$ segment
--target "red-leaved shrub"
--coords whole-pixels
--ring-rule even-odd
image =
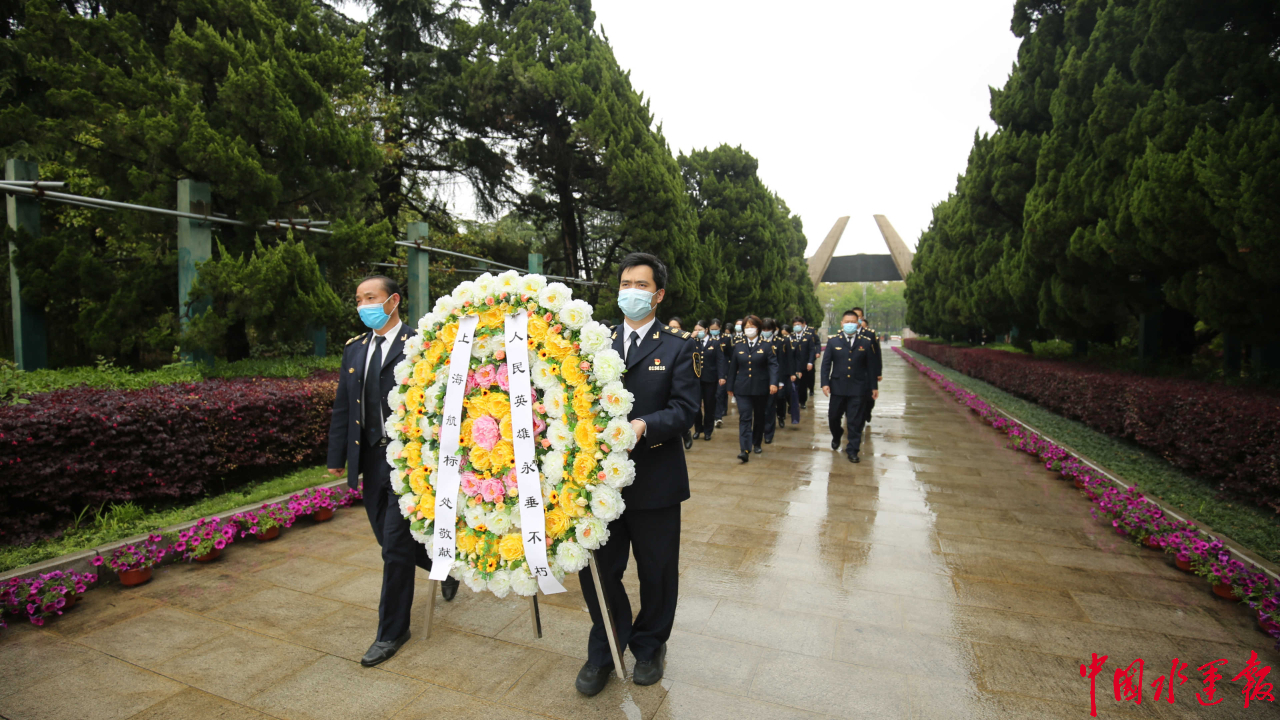
[[[1098,368],[1074,362],[1040,359],[1003,351],[974,348],[958,348],[906,338],[904,346],[935,361],[1113,437],[1129,440],[1162,456],[1178,468],[1213,483],[1218,488],[1280,512],[1280,394],[1180,379],[1156,378]]]
[[[204,491],[210,481],[236,470],[323,461],[337,374],[324,372],[305,379],[244,378],[158,386],[143,390],[70,389],[34,396],[28,405],[0,406],[0,544],[29,541],[85,507],[108,502],[150,502],[194,496]]]

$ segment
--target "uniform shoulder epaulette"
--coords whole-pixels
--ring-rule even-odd
[[[350,338],[348,341],[346,341],[345,345],[349,345],[363,337],[363,334]]]

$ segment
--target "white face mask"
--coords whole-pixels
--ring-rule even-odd
[[[757,329],[754,327],[748,327],[743,331],[747,338],[755,338],[757,334]]]

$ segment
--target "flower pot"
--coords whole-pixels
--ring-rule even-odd
[[[64,604],[62,608],[62,612],[65,612],[71,609],[78,601],[78,594],[72,593],[64,596]]]
[[[1160,545],[1153,536],[1147,536],[1143,541],[1144,546],[1153,549],[1161,549]]]
[[[324,522],[330,520],[334,514],[334,510],[331,508],[323,508],[312,513],[311,517],[314,522]]]
[[[1231,585],[1224,583],[1215,583],[1212,588],[1214,594],[1225,599],[1236,601],[1237,599],[1232,589]]]
[[[265,531],[261,531],[253,535],[254,538],[259,541],[267,541],[275,539],[279,534],[280,529],[279,526],[274,526]]]
[[[204,554],[193,558],[196,562],[202,562],[200,563],[210,562],[217,559],[220,556],[222,549],[216,547]]]
[[[1192,572],[1192,568],[1190,560],[1183,560],[1175,558],[1175,566],[1179,569],[1185,572]]]
[[[1075,488],[1080,489],[1085,489],[1086,485],[1081,479],[1078,478],[1073,480],[1073,484]]]
[[[1263,617],[1263,616],[1260,612],[1257,616],[1257,621],[1260,628],[1263,632],[1270,635],[1274,633],[1280,633],[1280,623],[1272,621]]]
[[[147,567],[142,569],[126,570],[118,573],[122,585],[127,586],[136,586],[148,582],[152,576],[152,567]]]

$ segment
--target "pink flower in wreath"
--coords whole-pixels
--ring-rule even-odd
[[[509,493],[513,490],[518,490],[518,481],[514,470],[511,470],[502,478],[507,492]]]
[[[498,382],[498,372],[492,364],[487,364],[476,369],[474,374],[477,386],[483,388],[488,388]]]
[[[460,487],[467,496],[472,497],[476,496],[480,491],[480,480],[474,472],[466,472],[461,474],[460,479]]]
[[[542,432],[546,429],[547,425],[536,413],[533,417],[535,436],[541,435]]]
[[[489,478],[481,482],[480,494],[486,502],[493,502],[505,496],[505,486],[501,479],[493,478]]]
[[[504,363],[497,368],[497,383],[503,391],[509,391],[509,379],[508,364]]]
[[[501,438],[499,423],[496,419],[488,415],[480,415],[473,420],[472,427],[472,438],[477,445],[491,451]]]

